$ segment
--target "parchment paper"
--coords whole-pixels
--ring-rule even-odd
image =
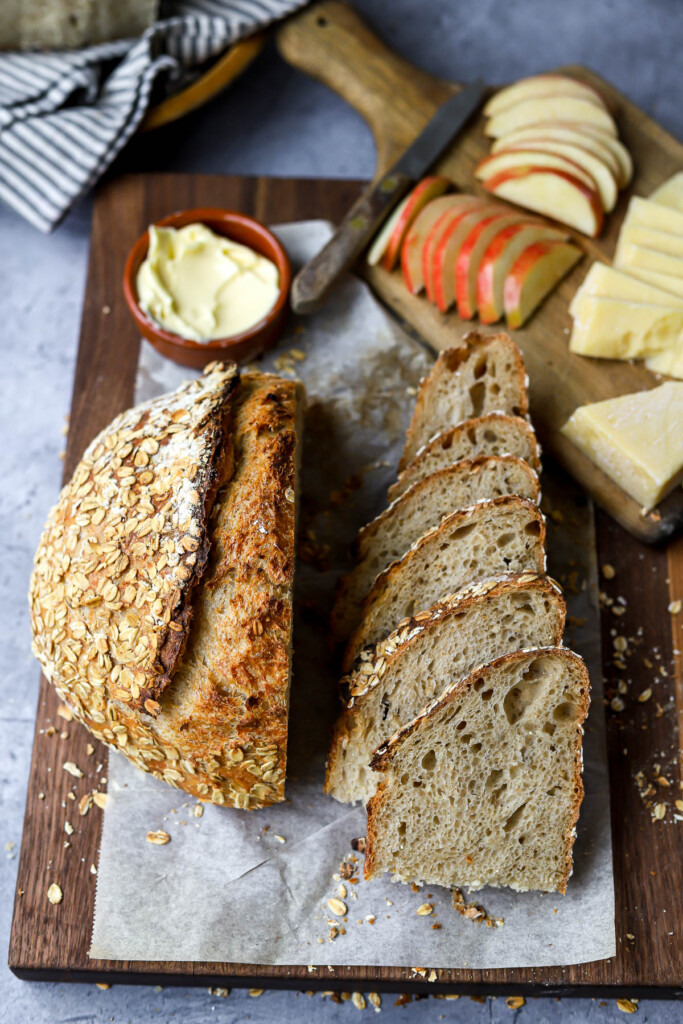
[[[326,644],[326,623],[337,578],[347,565],[347,549],[359,526],[383,509],[414,400],[414,387],[433,359],[389,319],[362,283],[349,277],[319,314],[291,327],[275,351],[262,361],[264,368],[282,368],[281,356],[294,347],[307,357],[293,363],[308,392],[300,528],[301,538],[309,538],[307,561],[297,565],[294,672],[286,804],[250,813],[206,805],[201,819],[192,815],[196,802],[139,771],[116,752],[109,756],[108,792],[99,862],[91,956],[102,959],[216,961],[295,965],[376,965],[483,968],[574,964],[610,957],[615,953],[613,881],[592,516],[587,500],[566,478],[544,474],[543,488],[560,523],[549,522],[550,571],[567,585],[571,629],[565,641],[586,657],[594,689],[585,742],[585,796],[575,850],[575,870],[566,896],[485,889],[474,898],[505,925],[493,929],[463,918],[451,906],[451,893],[433,886],[416,892],[387,878],[363,883],[360,857],[356,884],[346,883],[348,912],[345,933],[330,941],[330,922],[336,921],[326,902],[338,894],[340,861],[351,854],[351,838],[365,835],[365,809],[343,806],[321,793],[329,730],[338,710],[335,678]],[[159,358],[147,344],[142,346],[136,401],[175,387],[189,372]],[[311,256],[329,236],[324,222],[310,222],[278,229],[295,265]],[[146,843],[146,832],[165,828],[173,838],[165,847]],[[427,900],[435,905],[434,916],[417,916],[416,909]]]

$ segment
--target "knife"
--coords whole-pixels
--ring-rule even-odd
[[[295,313],[306,314],[319,308],[338,279],[356,260],[390,212],[435,161],[466,123],[481,101],[486,86],[478,79],[442,104],[421,133],[394,165],[382,177],[367,188],[348,212],[324,248],[300,270],[293,281],[291,293],[291,306]]]

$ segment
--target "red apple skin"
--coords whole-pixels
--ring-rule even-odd
[[[442,176],[428,176],[420,181],[412,191],[409,202],[406,206],[401,217],[394,230],[379,265],[389,272],[393,270],[398,261],[404,237],[413,221],[425,204],[430,200],[452,188],[452,181]]]
[[[438,247],[443,233],[447,231],[449,235],[467,214],[486,204],[486,200],[469,196],[465,196],[462,206],[444,212],[433,227],[426,238],[422,253],[423,276],[427,295],[431,302],[436,303],[435,266],[435,252]]]
[[[477,300],[479,320],[483,323],[488,324],[496,322],[499,318],[494,305],[493,285],[494,267],[496,261],[503,252],[508,242],[520,232],[528,227],[528,223],[522,222],[518,224],[509,226],[501,230],[492,240],[486,250],[480,264],[477,280]]]
[[[437,306],[442,313],[446,313],[450,307],[443,290],[443,279],[444,269],[443,265],[447,248],[452,235],[458,229],[460,218],[450,224],[439,240],[434,250],[432,280],[433,278],[435,299]],[[482,219],[489,210],[491,215],[502,212],[504,208],[491,203],[488,204],[484,202],[478,212],[482,214]],[[468,209],[463,216],[469,215],[472,211]]]
[[[506,215],[506,214],[498,212],[478,223],[463,242],[457,257],[455,267],[455,290],[458,315],[462,319],[472,319],[477,312],[476,308],[470,307],[468,291],[469,274],[472,252],[482,232],[494,221]]]
[[[603,211],[598,194],[590,189],[577,179],[563,171],[529,165],[509,169],[494,176],[482,183],[485,189],[495,195],[499,186],[512,179],[516,178],[525,177],[533,173],[540,174],[553,174],[564,178],[585,196],[591,208],[595,221],[595,228],[591,237],[596,237],[600,234],[603,224]],[[567,223],[559,216],[555,218],[561,223]],[[551,212],[546,212],[545,216],[552,216]],[[545,211],[532,211],[538,213],[542,213]]]
[[[569,244],[562,242],[542,241],[533,244],[522,252],[511,269],[506,278],[504,286],[504,301],[507,324],[510,329],[518,329],[522,324],[521,312],[522,294],[527,277],[537,262],[550,254],[555,246]]]

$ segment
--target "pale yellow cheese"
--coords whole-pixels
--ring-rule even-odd
[[[638,267],[629,267],[627,272],[639,280],[650,284],[672,295],[683,298],[683,279],[666,274],[663,274]]]
[[[632,302],[683,308],[683,294],[680,299],[671,293],[647,283],[626,273],[601,262],[594,262],[570,305],[569,310],[571,315],[580,318],[583,300],[587,295],[628,301]]]
[[[674,256],[680,259],[683,258],[683,236],[635,224],[623,224],[619,236],[619,243],[629,243],[651,249]]]
[[[683,236],[683,213],[666,207],[658,203],[635,195],[630,201],[624,223],[636,223],[653,229],[672,233]]]
[[[683,308],[678,308],[585,295],[581,300],[579,313],[574,320],[569,346],[571,351],[583,355],[624,360],[654,355],[669,347],[683,345]]]
[[[651,194],[650,199],[659,204],[683,213],[683,172],[678,172],[669,179]]]
[[[647,248],[625,242],[620,239],[615,253],[614,264],[618,268],[627,270],[633,267],[670,275],[676,277],[683,278],[683,259]]]
[[[668,382],[653,390],[626,395],[578,408],[563,427],[561,431],[601,469],[644,508],[652,508],[683,479],[683,383]]]
[[[679,346],[678,348],[666,349],[659,353],[645,359],[645,366],[654,373],[663,374],[683,380],[683,346]]]

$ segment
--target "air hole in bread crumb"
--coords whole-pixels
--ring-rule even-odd
[[[530,536],[540,536],[542,527],[540,522],[536,520],[526,524],[524,528],[524,533]]]
[[[519,821],[524,811],[527,802],[525,801],[512,813],[503,826],[503,831],[507,833],[513,829]]]
[[[563,702],[554,709],[553,713],[553,717],[556,722],[567,721],[576,718],[576,710],[575,705],[571,702]]]
[[[437,759],[436,754],[434,750],[429,750],[424,756],[421,763],[423,768],[428,771],[432,771],[436,767]]]

